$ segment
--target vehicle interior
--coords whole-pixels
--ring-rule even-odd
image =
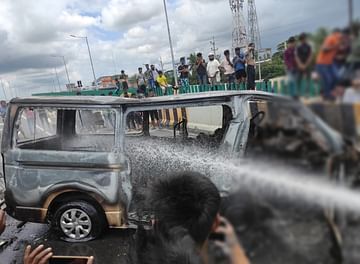
[[[24,108],[21,109],[16,122],[16,146],[21,149],[54,150],[75,151],[107,152],[111,151],[115,141],[115,131],[114,127],[115,121],[115,112],[111,110],[105,110],[101,109],[95,110],[56,109],[38,108]]]
[[[305,161],[310,161],[311,164],[323,164],[327,153],[329,152],[329,148],[326,139],[316,125],[305,118],[302,113],[301,109],[289,103],[281,102],[271,102],[260,100],[253,100],[249,102],[249,109],[251,114],[249,134],[247,148],[248,155],[277,155],[287,159],[291,158]]]
[[[230,107],[226,105],[213,105],[211,106],[187,107],[181,107],[173,109],[166,108],[140,112],[132,112],[127,115],[126,120],[127,128],[126,135],[129,140],[138,137],[146,137],[150,140],[166,140],[173,143],[179,142],[190,145],[194,144],[203,147],[218,148],[221,144],[232,117],[232,112]],[[204,118],[205,114],[210,114],[209,117]]]

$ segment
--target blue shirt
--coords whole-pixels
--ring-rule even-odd
[[[238,71],[245,70],[245,56],[243,52],[241,52],[240,55],[236,55],[233,59],[233,62],[234,68],[236,72]]]

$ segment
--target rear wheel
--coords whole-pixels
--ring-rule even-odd
[[[60,235],[62,239],[69,241],[75,242],[80,241],[86,241],[94,239],[100,236],[106,227],[106,222],[104,218],[102,213],[97,210],[94,206],[87,202],[83,201],[73,201],[59,206],[54,215],[53,225]]]

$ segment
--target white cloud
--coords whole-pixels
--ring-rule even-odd
[[[24,94],[50,90],[57,86],[54,70],[56,66],[63,90],[67,81],[62,60],[50,57],[51,54],[65,55],[70,76],[73,82],[81,80],[87,85],[93,80],[86,43],[83,39],[74,39],[69,37],[70,34],[88,36],[97,76],[113,74],[123,69],[132,74],[144,63],[159,64],[160,56],[165,63],[170,62],[170,56],[167,32],[162,0],[39,0],[35,1],[23,0],[0,0],[0,78],[10,82],[10,87],[6,86],[7,91],[17,87],[16,92]],[[227,0],[168,0],[168,10],[176,60],[193,52],[201,51],[206,55],[210,50],[210,41],[214,35],[220,52],[231,45],[232,17]],[[321,26],[343,26],[346,22],[346,5],[341,1],[336,1],[329,5],[327,0],[305,0],[301,1],[289,0],[256,0],[263,46],[272,47],[289,36],[304,31],[312,31]],[[355,17],[359,16],[359,5],[355,5]],[[165,64],[165,68],[170,68],[171,64]],[[2,93],[0,88],[0,98]]]
[[[105,27],[109,29],[116,30],[120,30],[128,27],[134,24],[143,22],[148,20],[155,16],[161,14],[162,10],[162,1],[146,0],[130,0],[132,1],[124,0],[110,0],[110,2],[103,8],[102,12],[102,19]]]

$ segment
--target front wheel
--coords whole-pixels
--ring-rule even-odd
[[[88,241],[96,238],[100,236],[104,230],[106,226],[106,222],[103,216],[94,206],[87,202],[81,201],[74,201],[61,205],[56,211],[54,215],[53,225],[60,235],[62,239],[73,242]]]

